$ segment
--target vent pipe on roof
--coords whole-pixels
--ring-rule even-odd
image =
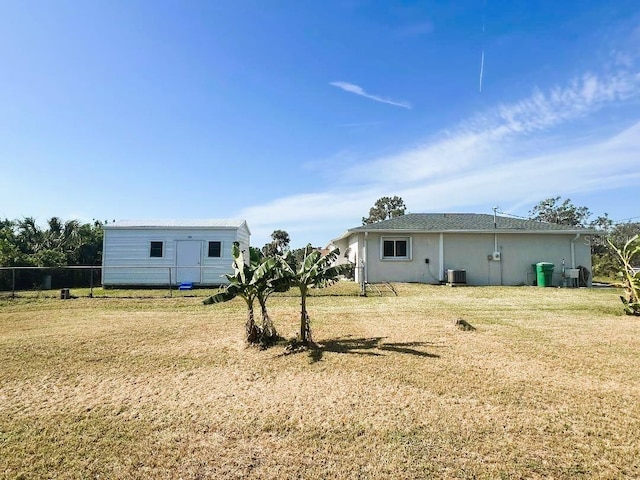
[[[494,229],[497,229],[497,218],[496,213],[499,206],[495,206],[493,207],[494,217]]]

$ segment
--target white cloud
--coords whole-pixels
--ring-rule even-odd
[[[607,78],[600,78],[590,73],[573,81],[566,87],[553,89],[548,93],[537,90],[523,100],[509,104],[503,104],[486,113],[476,115],[452,131],[431,139],[424,144],[397,154],[374,160],[365,167],[359,166],[349,169],[349,176],[362,180],[405,183],[409,181],[422,182],[463,171],[475,165],[485,166],[510,161],[510,152],[533,134],[542,132],[570,121],[594,113],[605,105],[627,100],[640,94],[640,77],[633,73],[624,72]]]
[[[302,246],[313,238],[317,238],[314,245],[319,246],[360,221],[363,211],[365,214],[373,203],[370,199],[380,195],[374,189],[357,191],[345,189],[346,190],[329,190],[321,193],[296,195],[275,200],[266,204],[249,207],[242,210],[236,217],[247,219],[252,232],[252,241],[256,246],[260,246],[268,241],[269,235],[276,229],[285,229],[294,240],[302,241]]]
[[[397,101],[389,99],[376,95],[369,94],[361,87],[357,85],[346,82],[338,81],[334,81],[329,84],[343,90],[347,92],[356,94],[375,101],[400,107],[410,109],[413,107],[407,102]]]
[[[567,193],[608,189],[636,184],[640,175],[640,160],[636,153],[640,147],[640,121],[626,130],[612,137],[599,142],[555,153],[530,157],[510,162],[508,166],[500,165],[478,165],[461,175],[450,177],[443,181],[431,184],[423,188],[417,187],[406,191],[405,202],[410,198],[422,204],[435,197],[441,208],[487,203],[498,201],[516,201],[527,195],[534,200],[560,192]]]
[[[634,73],[622,71],[608,77],[587,74],[562,87],[545,92],[538,90],[520,101],[501,105],[488,112],[474,116],[451,131],[441,133],[420,146],[343,169],[326,190],[315,193],[281,198],[267,204],[248,208],[239,213],[242,218],[247,218],[256,237],[266,239],[274,228],[283,228],[293,236],[320,244],[338,236],[346,229],[357,225],[377,198],[386,195],[400,195],[413,212],[474,210],[474,206],[490,204],[530,204],[552,195],[599,191],[638,184],[640,177],[640,121],[605,137],[589,137],[587,132],[580,130],[569,135],[564,128],[573,120],[593,115],[606,106],[615,105],[640,95],[640,77]],[[561,128],[562,145],[548,140],[550,134],[555,134]]]

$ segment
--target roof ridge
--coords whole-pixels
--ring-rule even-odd
[[[386,219],[379,222],[360,226],[348,230],[351,231],[429,231],[433,232],[444,231],[469,231],[482,232],[497,231],[564,232],[578,232],[588,234],[597,232],[586,227],[562,225],[531,219],[516,218],[507,216],[482,213],[459,213],[431,212],[433,213],[411,213]]]

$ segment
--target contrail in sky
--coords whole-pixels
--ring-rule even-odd
[[[482,28],[482,40],[483,46],[481,56],[480,74],[479,79],[479,91],[481,94],[482,90],[483,73],[484,67],[484,39],[485,35],[486,13],[486,0],[484,0],[483,5]]]
[[[362,96],[369,99],[379,102],[391,105],[408,109],[410,109],[413,107],[407,102],[397,101],[385,98],[377,95],[373,95],[368,93],[361,87],[357,85],[346,82],[339,81],[330,82],[330,85],[341,89],[347,92]]]
[[[483,73],[484,63],[484,51],[483,49],[481,56],[480,74],[479,79],[479,91],[481,94],[482,90]]]

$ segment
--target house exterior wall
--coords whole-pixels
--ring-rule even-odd
[[[352,235],[351,237],[332,241],[328,247],[329,249],[338,248],[340,252],[340,254],[334,263],[337,265],[348,264],[352,264],[356,266],[354,274],[355,275],[354,279],[357,283],[361,281],[362,270],[358,268],[360,266],[363,256],[362,239],[363,235]]]
[[[439,235],[422,233],[414,234],[390,234],[368,233],[366,244],[367,282],[374,283],[386,281],[393,282],[438,283],[438,274],[439,270],[438,259]],[[401,239],[407,237],[410,241],[410,259],[382,259],[382,242],[386,239]],[[427,258],[430,263],[425,263]]]
[[[554,263],[553,285],[562,285],[562,262],[568,268],[583,266],[591,271],[590,243],[587,237],[570,234],[526,233],[393,233],[385,234],[369,232],[366,236],[362,233],[354,234],[345,239],[350,249],[366,260],[366,281],[371,283],[384,282],[402,282],[439,283],[441,279],[446,280],[447,269],[466,270],[467,285],[532,285],[536,279],[531,265],[540,262]],[[386,238],[393,239],[407,238],[410,243],[410,259],[382,259],[382,243]],[[496,237],[500,261],[490,260],[489,256],[496,250]],[[443,251],[441,252],[441,235]]]
[[[444,234],[444,269],[461,269],[466,270],[467,283],[473,285],[533,285],[535,277],[532,265],[539,262],[549,262],[554,264],[553,285],[561,285],[563,259],[566,268],[572,268],[572,242],[576,266],[583,266],[591,270],[590,244],[584,236],[575,239],[575,235],[565,234],[503,234],[497,233],[498,250],[500,254],[500,261],[488,260],[489,255],[493,253],[495,248],[495,238],[493,234]]]
[[[240,228],[105,228],[104,234],[102,282],[104,286],[131,285],[151,286],[158,285],[168,285],[170,277],[172,284],[177,284],[179,275],[176,256],[178,241],[198,242],[200,250],[201,265],[200,284],[207,285],[225,284],[227,281],[223,274],[232,272],[231,266],[233,261],[231,254],[231,248],[234,241],[240,241],[241,249],[249,251],[249,230],[244,225]],[[208,241],[221,241],[221,257],[208,257]],[[163,242],[163,257],[150,257],[150,246],[152,241]]]

